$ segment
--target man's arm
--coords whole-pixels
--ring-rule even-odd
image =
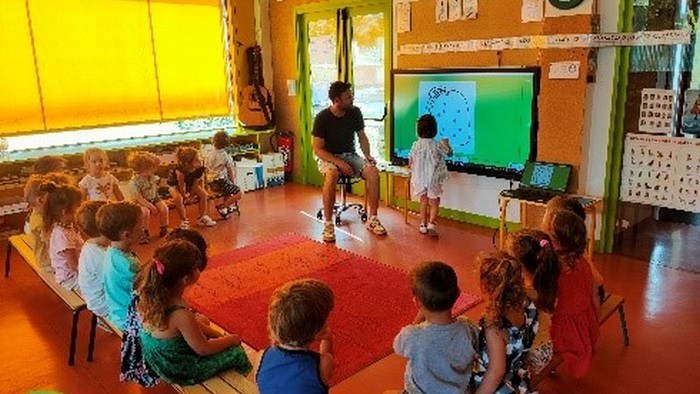
[[[369,140],[363,128],[358,131],[358,140],[362,151],[367,161],[372,165],[376,164],[376,161],[371,155],[370,145]]]

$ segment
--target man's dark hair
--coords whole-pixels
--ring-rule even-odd
[[[333,102],[335,99],[340,97],[342,93],[350,89],[353,86],[349,83],[341,81],[336,81],[331,84],[328,93],[329,99]]]
[[[430,114],[424,114],[418,119],[417,124],[417,133],[419,137],[424,138],[434,138],[437,134],[437,122],[434,116]]]

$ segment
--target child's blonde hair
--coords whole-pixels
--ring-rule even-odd
[[[46,203],[42,215],[45,231],[50,231],[55,223],[59,221],[61,215],[66,211],[79,205],[83,196],[81,191],[76,186],[58,184],[48,181],[41,184],[38,190],[42,193],[47,193]]]
[[[452,267],[442,262],[436,261],[429,261],[423,263],[416,267],[411,271],[412,292],[418,301],[430,312],[450,311],[459,296],[460,291],[456,274]]]
[[[111,203],[102,206],[97,212],[96,216],[97,228],[100,233],[112,241],[120,241],[122,231],[131,230],[141,221],[141,208],[132,202],[122,201],[121,202]]]
[[[576,213],[565,210],[557,210],[552,213],[550,217],[549,235],[552,239],[559,260],[562,264],[572,268],[576,266],[580,258],[586,250],[587,242],[587,232],[585,223]]]
[[[107,154],[104,150],[97,148],[90,148],[84,151],[83,158],[84,164],[87,166],[89,160],[91,156],[96,155],[97,155],[101,156],[104,160],[106,164],[109,164],[109,159]]]
[[[174,295],[174,291],[181,290],[182,279],[194,273],[201,263],[201,252],[191,243],[184,240],[167,241],[155,250],[152,260],[141,265],[133,286],[139,294],[138,308],[142,315],[143,321],[158,329],[165,329],[168,325],[168,316],[167,311],[169,298]]]
[[[506,250],[521,263],[524,269],[532,275],[533,287],[537,293],[537,307],[548,313],[553,313],[558,285],[558,280],[560,273],[560,266],[550,237],[544,231],[529,229],[522,229],[508,236],[506,243]]]
[[[186,168],[190,166],[192,162],[196,159],[199,153],[197,149],[192,147],[187,146],[183,147],[179,147],[175,150],[179,168]]]
[[[66,160],[62,157],[47,155],[39,158],[34,162],[33,169],[33,173],[41,175],[46,174],[53,172],[59,172],[64,170],[66,165]]]
[[[154,154],[150,152],[142,151],[138,151],[130,155],[128,162],[130,167],[137,173],[139,173],[149,169],[156,169],[160,163],[160,159]]]
[[[507,311],[514,310],[522,310],[526,298],[520,264],[516,259],[501,251],[496,252],[482,253],[477,259],[482,289],[489,295],[490,303],[486,308],[484,317],[487,325],[491,326],[500,327]]]
[[[108,202],[104,201],[86,201],[81,204],[76,214],[76,222],[80,230],[89,238],[95,238],[100,236],[100,233],[97,224],[96,218],[98,210]]]
[[[213,146],[217,149],[223,149],[228,146],[230,145],[230,140],[228,134],[224,131],[223,130],[216,133],[215,133],[212,139]]]
[[[303,279],[296,281],[289,282],[276,289],[271,298],[268,313],[268,330],[273,342],[295,347],[305,347],[314,341],[315,337],[323,328],[334,305],[334,298],[332,290],[323,282],[313,279]]]

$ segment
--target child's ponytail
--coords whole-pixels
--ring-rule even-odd
[[[537,294],[537,298],[536,303],[538,308],[549,313],[553,311],[557,290],[557,284],[560,271],[559,263],[550,238],[547,234],[542,231],[530,229],[523,229],[514,233],[508,238],[506,247],[507,251],[521,263],[523,267],[532,277],[532,285]]]
[[[505,253],[500,251],[480,255],[477,260],[479,265],[480,279],[482,289],[488,293],[491,303],[486,307],[485,318],[487,325],[492,326],[500,326],[507,311],[516,309],[521,309],[525,300],[525,295],[520,263],[512,257]]]
[[[81,190],[74,186],[65,184],[58,184],[52,181],[45,181],[39,187],[39,192],[47,194],[46,204],[42,216],[44,224],[44,231],[50,231],[53,227],[53,225],[59,221],[61,215],[68,210],[79,205],[83,196]]]
[[[572,212],[563,210],[559,210],[552,213],[551,222],[550,235],[554,243],[556,252],[560,262],[565,265],[572,268],[576,266],[580,257],[582,256],[586,249],[587,241],[587,234],[585,222],[579,216]]]
[[[182,240],[174,240],[166,242],[155,251],[152,259],[141,266],[135,280],[134,286],[139,296],[139,302],[138,307],[144,322],[157,329],[167,329],[169,300],[174,296],[178,296],[177,292],[185,290],[183,279],[192,274],[201,265],[201,253],[192,243]]]

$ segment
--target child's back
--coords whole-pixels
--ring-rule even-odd
[[[131,295],[133,288],[133,284],[139,265],[139,261],[136,255],[130,252],[126,252],[112,246],[107,248],[104,263],[104,288],[107,305],[109,311],[108,318],[110,322],[122,330],[125,328],[128,306],[131,300]]]
[[[552,317],[551,336],[555,351],[561,355],[567,367],[574,376],[582,376],[588,371],[592,359],[594,346],[599,336],[599,328],[596,309],[592,301],[593,277],[588,263],[583,258],[573,267],[565,268],[559,277],[558,285],[557,300]]]
[[[475,348],[477,335],[476,326],[465,318],[460,317],[450,324],[434,324],[426,322],[404,327],[394,340],[394,351],[399,355],[409,360],[409,365],[406,369],[404,377],[404,388],[409,393],[439,392],[444,393],[458,393],[463,394],[468,386],[471,376],[472,363],[476,354]]]

